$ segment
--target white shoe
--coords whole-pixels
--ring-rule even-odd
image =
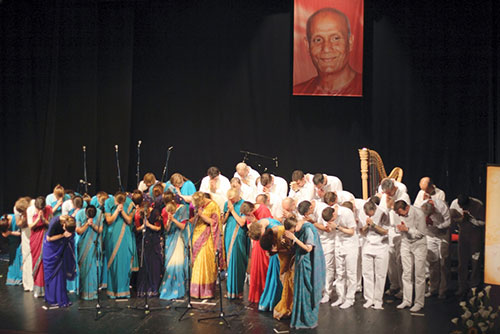
[[[340,298],[339,297],[336,301],[331,304],[332,307],[335,307],[340,305],[344,303],[344,302],[345,301]]]
[[[410,312],[411,312],[415,313],[420,311],[423,307],[421,305],[417,304],[415,304],[411,309],[410,307]]]
[[[382,303],[376,303],[371,307],[374,309],[378,310],[382,310],[384,309],[382,305]]]
[[[401,290],[393,296],[397,299],[403,299],[403,293]]]
[[[398,308],[396,309],[403,309],[411,306],[411,304],[405,301],[404,301],[396,307]]]
[[[375,304],[371,301],[366,301],[364,305],[363,303],[363,307],[365,308],[369,308]]]
[[[329,296],[325,294],[320,301],[320,303],[324,304],[325,303],[329,302],[330,298]]]
[[[345,301],[341,306],[340,304],[340,308],[343,309],[347,309],[353,306],[354,303],[351,301]]]

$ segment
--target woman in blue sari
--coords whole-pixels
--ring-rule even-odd
[[[180,298],[184,297],[185,293],[185,279],[187,278],[188,262],[187,246],[192,235],[192,229],[189,220],[189,204],[184,204],[176,205],[173,201],[168,201],[162,212],[162,216],[165,227],[165,270],[160,288],[160,298],[168,300]]]
[[[276,304],[280,301],[282,293],[282,284],[280,278],[280,263],[277,252],[271,256],[270,255],[269,263],[264,290],[260,298],[258,307],[259,311],[273,311]],[[279,221],[271,218],[265,218],[251,224],[249,232],[250,237],[254,240],[260,240],[261,236],[270,229],[272,229],[274,234],[278,234],[278,227],[282,225]]]
[[[107,294],[111,299],[120,298],[130,298],[130,287],[129,289],[131,271],[138,271],[137,253],[135,241],[133,234],[132,224],[135,207],[131,199],[126,197],[125,193],[119,192],[112,198],[108,198],[105,203],[105,217],[107,225],[106,230],[105,249],[107,272]]]
[[[9,215],[5,214],[0,220],[0,231],[2,234],[2,236],[8,239],[9,251],[9,264],[7,276],[6,285],[22,285],[22,263],[21,240],[21,233],[19,228],[16,223],[16,219],[14,214]]]
[[[311,223],[302,221],[296,224],[295,234],[290,231],[285,231],[284,236],[296,244],[295,263],[294,286],[294,293],[292,314],[290,326],[297,329],[306,328],[315,328],[318,324],[318,317],[320,301],[322,297],[326,273],[325,260],[323,251],[316,228]],[[291,220],[296,218],[287,218]]]
[[[52,218],[44,240],[42,253],[44,265],[45,287],[45,299],[48,304],[52,306],[66,307],[72,305],[67,295],[66,284],[66,279],[74,279],[75,271],[74,245],[73,234],[76,227],[75,218],[65,215]]]
[[[196,188],[192,181],[191,181],[181,174],[179,173],[174,173],[166,184],[164,190],[165,192],[169,191],[179,196],[177,200],[184,204],[188,202],[180,196],[192,196],[196,192]]]
[[[77,247],[79,274],[79,293],[82,299],[87,300],[92,300],[97,298],[99,280],[97,274],[101,272],[102,266],[98,261],[98,255],[101,245],[101,240],[100,235],[103,230],[102,216],[101,211],[91,204],[85,210],[81,210],[77,213],[76,220],[76,231],[79,236],[79,241]],[[96,247],[97,240],[97,249]]]
[[[248,264],[249,248],[249,241],[247,235],[246,219],[241,216],[240,208],[244,201],[240,196],[239,191],[231,189],[227,192],[228,200],[225,204],[224,209],[224,215],[222,220],[223,224],[226,224],[224,236],[224,240],[227,268],[227,299],[242,299],[243,295],[244,283]]]

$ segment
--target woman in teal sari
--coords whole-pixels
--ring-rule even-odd
[[[280,301],[282,293],[282,284],[280,278],[280,263],[277,252],[274,254],[270,254],[269,263],[264,290],[260,298],[258,308],[259,311],[273,311],[276,304]],[[272,229],[274,234],[278,234],[278,227],[282,225],[279,221],[271,218],[265,218],[251,224],[249,230],[250,237],[254,240],[259,240],[268,230]]]
[[[97,298],[99,280],[97,276],[99,268],[99,275],[102,270],[102,266],[98,262],[98,253],[100,249],[101,240],[100,236],[102,232],[103,227],[101,211],[91,204],[84,210],[79,211],[76,216],[76,231],[79,236],[79,241],[77,246],[78,251],[79,283],[79,290],[81,298],[85,300],[92,300]],[[97,250],[96,247],[96,239],[97,241]]]
[[[5,214],[0,220],[0,229],[2,236],[8,239],[9,251],[9,263],[7,277],[6,281],[6,285],[22,285],[22,264],[21,239],[21,233],[19,228],[16,223],[16,218],[14,214]]]
[[[101,214],[103,218],[101,220],[103,224],[103,229],[100,238],[101,243],[101,247],[99,251],[103,252],[99,254],[100,260],[99,258],[100,269],[101,269],[99,273],[100,277],[99,288],[107,288],[107,265],[106,254],[104,250],[104,246],[106,243],[107,238],[106,235],[107,229],[107,225],[104,219],[105,206],[105,202],[110,198],[114,198],[114,196],[107,193],[103,191],[99,191],[90,201],[90,205],[92,205],[99,209]]]
[[[284,236],[296,244],[296,250],[294,282],[294,293],[292,314],[290,326],[297,329],[306,328],[315,328],[318,324],[318,317],[320,301],[322,297],[326,274],[325,259],[323,251],[316,228],[311,223],[301,221],[296,226],[296,230],[295,234],[290,231],[285,231]]]
[[[135,207],[131,199],[126,197],[124,193],[120,192],[115,195],[114,199],[110,197],[105,204],[105,214],[107,226],[105,245],[105,250],[107,262],[107,295],[111,298],[130,298],[130,287],[129,289],[131,271],[138,271],[137,253],[135,241],[132,230],[132,224]]]
[[[85,215],[85,211],[84,209],[87,205],[87,204],[80,195],[76,195],[70,200],[72,203],[72,208],[66,211],[65,206],[63,202],[63,213],[75,218],[76,223],[78,224],[77,215],[81,214]],[[80,283],[79,274],[79,267],[77,262],[76,269],[76,275],[74,280],[67,280],[67,288],[68,292],[73,293],[79,294],[79,281]],[[79,233],[74,233],[75,259],[78,259],[78,245],[80,237]]]
[[[176,205],[174,201],[168,201],[162,211],[162,216],[165,228],[165,270],[160,287],[160,299],[164,299],[169,300],[174,299],[183,298],[185,294],[185,280],[187,277],[188,262],[187,245],[192,235],[192,229],[189,220],[189,204]]]
[[[239,191],[232,189],[227,192],[228,200],[225,204],[224,209],[223,224],[226,224],[224,235],[224,240],[227,268],[227,299],[243,298],[244,283],[248,264],[249,248],[249,242],[246,231],[246,219],[241,216],[240,208],[244,201],[240,196]]]

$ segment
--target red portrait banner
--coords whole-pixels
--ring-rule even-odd
[[[293,70],[293,95],[342,96],[349,96],[358,97],[362,95],[363,46],[364,0],[294,0],[294,47]]]

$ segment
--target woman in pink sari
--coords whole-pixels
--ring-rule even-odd
[[[41,196],[36,199],[34,204],[36,211],[29,226],[31,230],[30,241],[30,245],[33,269],[34,289],[34,294],[35,298],[44,296],[44,285],[45,287],[44,273],[42,257],[42,247],[45,236],[52,214],[52,208],[46,204],[45,197]]]

